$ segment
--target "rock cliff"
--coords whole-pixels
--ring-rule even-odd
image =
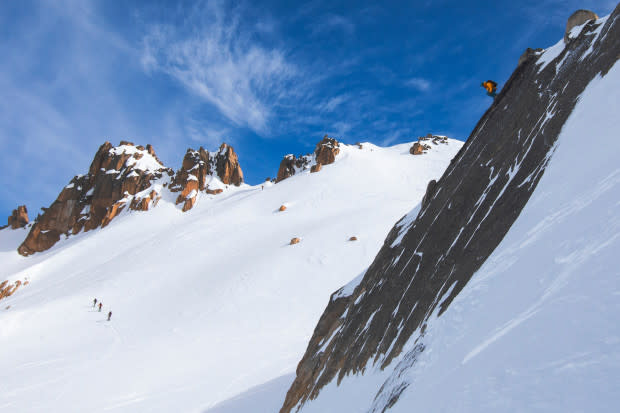
[[[585,20],[583,26],[572,28],[565,44],[561,42],[544,52],[529,49],[522,57],[516,69],[439,181],[430,183],[422,205],[401,219],[390,232],[376,258],[360,280],[334,293],[316,327],[305,354],[297,367],[296,378],[288,392],[280,413],[296,412],[306,403],[317,397],[324,386],[334,380],[338,383],[350,374],[363,373],[369,363],[385,369],[402,351],[407,342],[412,350],[403,356],[402,368],[412,368],[418,353],[425,350],[422,340],[431,314],[442,314],[501,241],[528,201],[553,154],[556,139],[584,89],[593,78],[605,75],[620,57],[620,4],[607,20]],[[389,385],[378,388],[372,411],[385,411],[395,404],[407,384],[398,385],[397,368]]]

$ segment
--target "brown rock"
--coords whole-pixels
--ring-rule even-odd
[[[414,155],[419,155],[424,153],[424,150],[423,145],[416,141],[410,149],[410,153]]]
[[[225,184],[232,184],[239,187],[243,181],[243,174],[238,161],[238,157],[233,148],[227,144],[223,143],[220,147],[218,152],[215,156],[215,167],[220,180]]]
[[[336,140],[325,135],[322,140],[316,146],[315,150],[316,162],[325,165],[331,164],[335,161],[335,157],[339,154],[339,142]]]
[[[358,240],[356,236],[353,236],[349,238],[349,241],[356,241]]]
[[[300,238],[296,237],[294,238],[292,238],[289,245],[291,245],[298,244],[301,240]]]
[[[594,12],[587,10],[581,9],[576,11],[571,15],[567,21],[564,38],[564,42],[567,43],[569,42],[569,34],[571,30],[575,27],[583,24],[591,20],[598,20],[598,15]]]
[[[285,205],[281,205],[279,209],[280,212],[282,212],[286,210],[287,208]]]
[[[101,228],[103,228],[108,225],[111,220],[115,217],[123,210],[125,206],[125,202],[121,201],[119,201],[112,205],[108,210],[103,219],[101,223]]]
[[[208,188],[207,187],[206,191],[208,194],[215,195],[219,194],[223,192],[223,189],[220,188],[212,190]]]
[[[27,213],[27,209],[25,205],[21,205],[23,206],[18,206],[18,208],[12,211],[12,215],[8,217],[8,224],[12,229],[16,229],[25,227],[29,222],[28,214]]]
[[[190,148],[186,153],[181,167],[177,172],[170,187],[171,192],[181,192],[176,201],[177,204],[184,202],[183,211],[191,209],[195,205],[196,199],[195,195],[190,201],[187,197],[193,190],[200,191],[204,190],[209,194],[218,194],[222,192],[222,189],[211,190],[206,187],[207,177],[216,174],[224,184],[232,184],[238,186],[243,182],[243,173],[240,167],[237,156],[232,147],[224,143],[220,147],[216,154],[211,154],[202,147],[197,151]]]
[[[62,234],[76,234],[82,230],[86,231],[105,226],[122,211],[128,200],[133,196],[149,189],[152,185],[152,181],[172,172],[169,168],[165,168],[158,160],[151,145],[147,145],[147,151],[135,156],[132,152],[113,147],[109,142],[105,142],[96,153],[87,174],[74,177],[50,207],[43,209],[43,214],[38,217],[25,240],[18,249],[18,253],[25,256],[48,249],[57,242]],[[162,168],[155,170],[142,170],[133,168],[134,163],[132,158],[141,158],[145,156],[153,156],[160,164]],[[131,209],[146,210],[153,200],[159,199],[148,196],[132,200]],[[133,146],[131,142],[122,141],[122,145]],[[130,158],[133,162],[127,162]]]
[[[319,163],[316,164],[311,167],[311,168],[310,172],[312,173],[319,172],[321,170],[321,166],[323,166]]]
[[[310,156],[300,156],[298,158],[291,154],[284,157],[280,164],[277,176],[275,182],[277,183],[289,177],[294,175],[297,171],[306,170],[308,165],[310,164]]]
[[[18,280],[13,283],[9,283],[8,280],[6,280],[0,283],[0,300],[4,298],[8,297],[12,295],[16,292],[19,287],[23,286],[28,285],[29,282],[27,281],[22,282],[21,280]],[[8,306],[7,309],[9,308]]]
[[[135,197],[132,201],[130,208],[132,210],[145,211],[149,210],[150,206],[156,206],[158,202],[161,197],[157,191],[153,190],[146,196],[141,198]]]

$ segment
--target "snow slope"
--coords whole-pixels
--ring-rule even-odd
[[[371,262],[393,223],[422,198],[429,180],[438,178],[463,143],[451,140],[449,145],[438,145],[423,156],[410,156],[407,144],[382,149],[366,142],[362,148],[342,145],[337,161],[315,174],[301,173],[274,185],[233,188],[217,196],[202,194],[195,208],[184,214],[175,206],[171,195],[151,211],[124,213],[104,229],[82,233],[57,243],[51,250],[25,258],[15,252],[26,231],[0,231],[0,280],[29,279],[31,283],[0,303],[0,411],[32,412],[43,411],[81,412],[86,411],[203,411],[254,386],[272,381],[281,387],[282,375],[291,376],[331,292],[363,272]],[[102,314],[91,308],[94,296],[104,303]],[[288,246],[291,237],[301,237],[301,244]],[[109,310],[113,312],[111,323],[104,320]],[[283,204],[287,206],[285,213],[276,211]],[[358,242],[348,242],[350,236],[358,236]]]
[[[596,77],[586,88],[559,136],[551,161],[528,203],[501,243],[440,318],[434,315],[421,342],[425,351],[416,351],[414,340],[420,336],[414,333],[402,354],[383,371],[371,365],[364,375],[346,376],[339,386],[334,381],[321,390],[318,398],[305,404],[300,412],[382,412],[389,404],[390,390],[407,387],[388,412],[399,412],[591,411],[614,411],[620,403],[620,270],[617,264],[620,240],[620,168],[617,158],[620,148],[618,133],[620,129],[618,89],[620,82],[620,67],[617,62],[605,77]]]

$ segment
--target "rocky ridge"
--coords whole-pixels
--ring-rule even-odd
[[[363,374],[369,362],[384,369],[398,356],[401,361],[384,385],[377,389],[376,402],[369,411],[384,412],[396,403],[408,384],[399,379],[404,371],[413,367],[420,352],[425,351],[423,338],[431,314],[441,315],[502,240],[531,196],[551,157],[556,139],[584,89],[595,76],[604,76],[620,57],[620,4],[607,20],[586,20],[579,30],[572,28],[564,49],[544,53],[530,49],[523,54],[516,69],[439,181],[430,183],[420,209],[416,209],[401,219],[388,234],[383,246],[363,277],[334,293],[317,325],[280,412],[300,411],[305,403],[317,397],[324,386],[334,380],[340,383],[348,374]],[[412,343],[409,353],[401,354],[406,343]]]
[[[217,185],[227,184],[240,185],[243,181],[243,174],[239,165],[237,156],[232,147],[223,143],[218,152],[211,155],[201,147],[199,151],[188,150],[183,161],[183,165],[176,174],[172,169],[163,165],[156,155],[151,145],[144,146],[135,146],[132,142],[122,141],[115,147],[109,142],[105,142],[97,151],[87,174],[75,176],[63,190],[49,208],[43,208],[43,214],[39,215],[23,243],[17,248],[20,254],[26,256],[49,249],[59,240],[62,235],[68,236],[108,225],[116,216],[124,210],[146,211],[157,205],[165,188],[175,192],[181,191],[176,203],[184,202],[183,211],[191,209],[195,203],[197,191],[204,190],[213,193],[221,192],[222,188],[210,190],[207,184],[212,181]],[[212,179],[215,171],[218,180]]]

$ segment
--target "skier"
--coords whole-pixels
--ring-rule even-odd
[[[102,303],[100,302],[98,306],[98,311],[101,312],[102,307]]]
[[[95,308],[97,303],[97,299],[95,298],[94,297],[93,304],[93,308]]]
[[[110,321],[112,314],[111,310],[108,314],[107,322],[108,321]]]
[[[491,80],[487,80],[486,82],[481,82],[481,86],[487,90],[487,95],[491,97],[495,98],[497,94],[497,83]]]

